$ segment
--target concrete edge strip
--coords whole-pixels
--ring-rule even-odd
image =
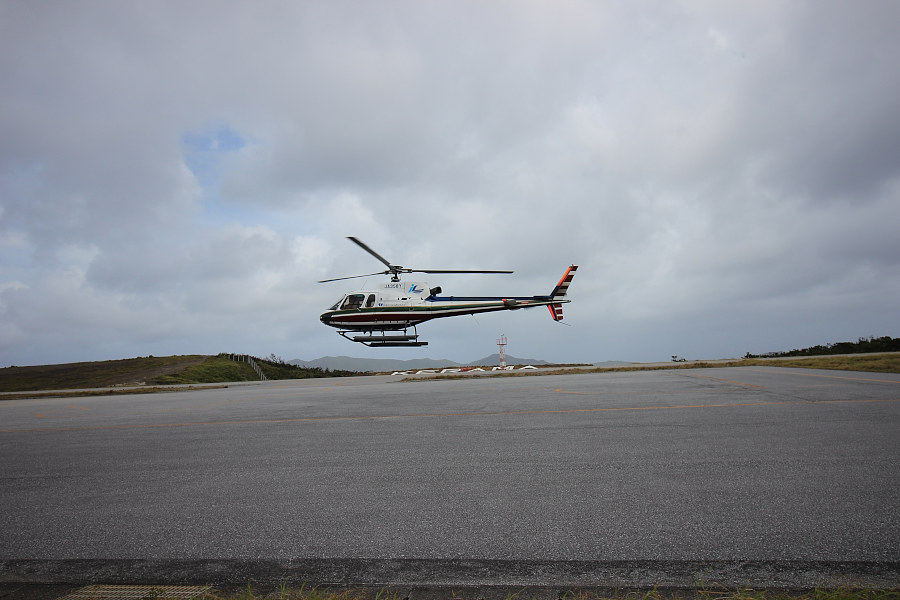
[[[211,590],[211,586],[207,585],[184,586],[180,585],[120,585],[92,584],[73,591],[57,599],[60,600],[189,600],[201,597]]]
[[[90,559],[42,560],[17,559],[0,560],[0,583],[133,584],[266,584],[364,586],[414,586],[447,587],[453,586],[594,587],[615,588],[658,587],[692,589],[723,587],[735,589],[747,587],[773,589],[867,587],[884,589],[900,587],[900,561],[563,561],[452,559],[300,559],[281,560],[160,560],[142,559],[120,560]]]

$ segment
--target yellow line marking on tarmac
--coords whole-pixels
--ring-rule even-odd
[[[425,413],[413,414],[306,417],[278,419],[247,419],[228,421],[206,421],[181,423],[144,424],[100,426],[32,428],[26,429],[2,429],[0,433],[23,433],[46,432],[126,430],[206,426],[324,422],[388,420],[395,419],[500,416],[613,412],[721,408],[802,405],[850,404],[900,402],[900,398],[883,399],[832,400],[816,401],[779,401],[661,406],[633,407],[614,407],[571,409],[543,409],[516,411],[495,411],[448,413]],[[578,393],[556,389],[560,393]]]

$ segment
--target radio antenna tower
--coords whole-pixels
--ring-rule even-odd
[[[506,368],[506,363],[504,347],[507,345],[507,339],[505,335],[501,334],[501,337],[497,339],[497,344],[499,348],[499,356],[500,368]]]

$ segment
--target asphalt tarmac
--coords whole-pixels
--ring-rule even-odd
[[[900,587],[900,375],[780,368],[725,368],[407,382],[390,376],[267,382],[212,390],[140,395],[0,401],[0,582],[94,582],[227,583],[287,581],[345,585],[446,586],[691,587],[699,583],[793,588],[842,585]]]

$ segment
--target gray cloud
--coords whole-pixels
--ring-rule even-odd
[[[562,360],[649,359],[765,350],[874,335],[895,334],[900,248],[892,230],[900,215],[897,38],[892,30],[900,11],[892,1],[853,6],[838,2],[676,3],[468,3],[229,3],[8,2],[0,6],[0,77],[5,85],[0,120],[0,362],[21,363],[229,349],[303,357],[372,351],[349,346],[315,319],[346,287],[312,285],[316,279],[376,270],[379,264],[342,239],[357,234],[397,263],[424,267],[515,268],[513,278],[451,277],[438,283],[459,293],[537,293],[551,285],[569,262],[581,263],[565,328],[530,312],[429,325],[430,353],[464,360],[486,353],[500,328],[521,353]]]

